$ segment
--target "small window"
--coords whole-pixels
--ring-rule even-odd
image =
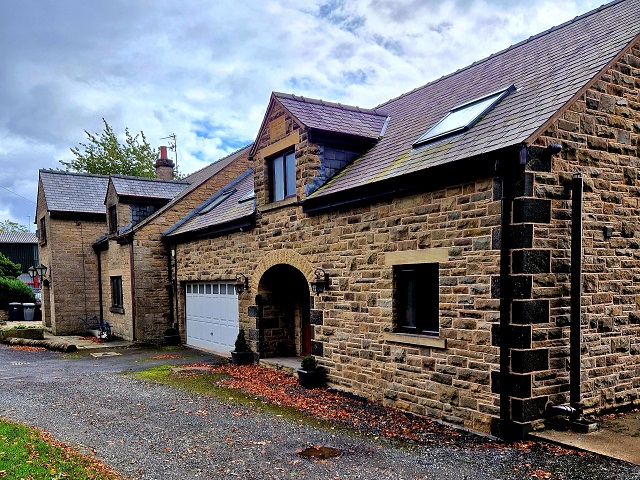
[[[269,173],[271,192],[271,201],[278,201],[295,195],[296,186],[295,175],[296,177],[295,164],[295,153],[291,152],[274,158],[269,161]]]
[[[46,218],[47,217],[42,217],[40,220],[40,244],[43,245],[47,243],[46,219]]]
[[[115,205],[111,205],[108,210],[109,224],[109,233],[112,234],[117,232],[117,206]]]
[[[515,85],[509,87],[455,107],[451,110],[437,123],[417,140],[413,144],[414,147],[430,143],[469,130],[479,119],[485,115],[492,109],[505,97],[510,93],[515,90]]]
[[[418,334],[435,335],[439,334],[439,276],[437,263],[415,265],[399,265],[394,267],[394,271],[396,318],[396,330],[400,332]]]
[[[186,287],[186,291],[187,293],[191,293],[191,285],[187,285]]]
[[[118,309],[122,309],[124,305],[123,304],[122,276],[115,276],[111,278],[112,307],[113,308]]]

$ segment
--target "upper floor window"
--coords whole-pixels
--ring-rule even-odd
[[[394,294],[396,305],[396,323],[397,331],[406,333],[434,335],[439,334],[439,263],[427,263],[414,265],[398,265],[394,267],[395,290]]]
[[[109,233],[112,234],[117,232],[117,205],[113,205],[109,207],[108,212],[108,221]]]
[[[45,217],[41,217],[39,224],[40,228],[39,234],[40,232],[40,243],[43,245],[47,243],[46,221]]]
[[[269,162],[269,174],[271,190],[270,195],[271,201],[278,201],[295,195],[296,190],[295,151],[272,158]]]

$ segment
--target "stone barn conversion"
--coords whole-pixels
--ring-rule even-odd
[[[251,168],[230,181],[162,234],[173,259],[170,275],[178,288],[174,314],[186,343],[225,353],[231,350],[239,326],[247,330],[254,353],[261,358],[315,354],[327,370],[330,385],[407,410],[501,436],[518,436],[540,426],[549,405],[568,404],[587,413],[640,403],[640,204],[638,139],[640,130],[640,0],[616,1],[369,110],[274,92],[250,154]],[[247,278],[247,288],[238,295],[232,285]]]
[[[42,286],[43,322],[56,334],[82,333],[86,327],[81,318],[97,317],[110,323],[113,333],[120,338],[150,343],[161,341],[164,331],[175,324],[172,306],[174,288],[168,281],[167,252],[161,241],[161,233],[211,194],[248,167],[247,155],[249,148],[245,148],[181,180],[172,180],[165,170],[173,170],[173,162],[166,158],[166,148],[156,163],[157,179],[116,175],[106,176],[48,170],[40,170],[37,212],[40,260],[49,269]]]

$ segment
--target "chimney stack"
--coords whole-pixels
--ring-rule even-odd
[[[172,180],[174,176],[174,162],[168,158],[167,153],[167,146],[159,146],[159,157],[154,165],[156,170],[156,178],[164,180]]]

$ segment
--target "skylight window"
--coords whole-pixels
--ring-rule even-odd
[[[505,97],[514,90],[516,86],[512,85],[507,88],[492,93],[488,95],[455,107],[448,112],[443,118],[417,140],[413,145],[415,147],[433,142],[440,139],[458,134],[468,130],[482,117],[492,109]]]
[[[203,215],[210,212],[216,207],[225,201],[231,194],[235,192],[235,189],[230,191],[224,191],[219,197],[214,200],[208,205],[199,211],[197,215]]]
[[[252,190],[251,190],[238,200],[238,203],[243,203],[247,201],[255,199],[255,192]]]

